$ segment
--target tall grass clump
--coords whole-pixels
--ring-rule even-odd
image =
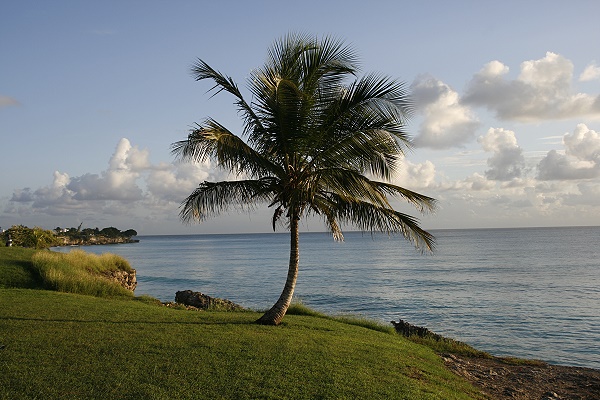
[[[124,296],[131,296],[134,294],[120,285],[101,275],[106,272],[120,270],[130,272],[132,269],[127,260],[117,255],[111,254],[94,255],[80,250],[76,250],[65,254],[48,251],[41,251],[33,255],[32,259],[33,267],[40,275],[46,287],[62,292],[74,293],[101,297]]]

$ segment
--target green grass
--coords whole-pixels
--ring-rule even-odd
[[[376,321],[365,318],[353,316],[330,316],[312,309],[304,305],[301,301],[295,300],[288,309],[286,315],[298,315],[311,316],[320,318],[329,319],[351,325],[358,326],[377,331],[390,334],[395,333],[395,329],[391,326],[382,324]]]
[[[489,358],[493,357],[489,353],[478,350],[467,344],[453,339],[443,337],[439,338],[425,337],[420,337],[416,335],[412,335],[407,338],[412,342],[426,346],[432,349],[438,353],[450,353],[469,357],[484,358]]]
[[[0,248],[0,399],[360,399],[478,399],[484,397],[469,384],[446,369],[434,350],[395,334],[393,329],[365,319],[350,317],[329,317],[297,303],[293,304],[280,327],[272,327],[253,324],[260,314],[253,312],[201,312],[167,308],[151,297],[100,297],[40,290],[44,283],[33,266],[34,252],[26,249]],[[79,258],[79,264],[88,265]]]
[[[458,399],[481,398],[476,390],[446,369],[438,356],[431,349],[411,342],[403,337],[348,324],[331,319],[300,315],[288,315],[280,327],[267,327],[252,323],[260,314],[247,312],[191,312],[171,309],[129,299],[109,299],[39,290],[0,289],[0,362],[0,399],[52,398],[57,399],[194,399],[198,398],[217,399]]]
[[[43,282],[40,276],[32,267],[31,259],[36,250],[32,249],[15,247],[8,247],[0,246],[0,288],[10,288],[14,287],[25,288],[43,288]]]
[[[79,250],[66,253],[60,253],[48,251],[38,251],[31,258],[34,270],[39,274],[47,288],[63,292],[83,294],[100,297],[115,296],[133,296],[132,292],[102,276],[102,272],[118,270],[130,271],[131,267],[125,259],[119,256],[110,253],[99,255],[92,254]]]
[[[64,292],[84,294],[101,297],[120,296],[132,296],[132,293],[116,283],[107,279],[100,274],[104,272],[117,270],[132,271],[131,265],[123,257],[109,253],[97,255],[78,250],[67,253],[59,253],[46,250],[37,250],[18,247],[0,247],[0,288],[40,288],[55,290]]]

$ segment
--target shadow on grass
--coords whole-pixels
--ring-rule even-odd
[[[22,260],[11,260],[10,265],[16,271],[13,275],[8,277],[7,281],[3,282],[1,277],[0,280],[0,287],[13,288],[36,289],[44,289],[44,283],[39,273],[34,269],[32,264],[30,261]]]

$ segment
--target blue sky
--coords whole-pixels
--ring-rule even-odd
[[[416,145],[395,182],[439,199],[439,212],[421,218],[425,228],[600,225],[600,24],[600,3],[596,1],[512,1],[496,2],[462,1],[301,2],[269,1],[245,2],[159,1],[57,1],[4,2],[0,16],[0,166],[0,228],[18,224],[49,228],[70,226],[134,228],[143,234],[245,232],[270,231],[269,210],[261,206],[250,215],[233,212],[200,225],[184,226],[178,219],[178,205],[202,180],[222,179],[225,175],[210,165],[177,165],[169,151],[170,144],[185,137],[191,125],[211,115],[234,131],[241,127],[230,98],[224,95],[209,98],[209,84],[194,82],[188,68],[199,57],[243,86],[250,70],[263,63],[270,43],[292,30],[339,37],[354,47],[361,58],[363,72],[377,71],[405,81],[411,88],[419,109],[408,127]],[[320,221],[307,221],[303,229],[318,231],[324,228]]]

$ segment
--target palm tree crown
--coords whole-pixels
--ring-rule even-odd
[[[196,80],[212,80],[215,94],[224,91],[234,96],[236,105],[244,120],[242,135],[236,135],[210,117],[192,130],[187,139],[173,144],[172,150],[179,158],[199,162],[209,159],[238,176],[236,180],[203,183],[182,202],[180,215],[184,221],[203,220],[235,205],[250,206],[264,202],[273,208],[273,230],[278,221],[284,222],[291,233],[290,263],[284,292],[276,304],[258,322],[278,324],[286,311],[292,296],[298,269],[298,220],[312,214],[321,217],[336,240],[343,240],[341,225],[352,224],[363,230],[399,233],[422,250],[433,250],[434,237],[420,227],[416,218],[395,210],[388,198],[400,197],[412,204],[421,212],[434,210],[434,199],[390,183],[399,166],[404,150],[410,147],[410,140],[404,129],[412,105],[404,85],[385,76],[371,73],[357,79],[357,60],[352,49],[340,41],[327,37],[320,39],[298,34],[290,34],[275,42],[269,51],[265,65],[251,73],[247,84],[253,100],[248,103],[233,80],[213,69],[200,59],[191,68]]]

